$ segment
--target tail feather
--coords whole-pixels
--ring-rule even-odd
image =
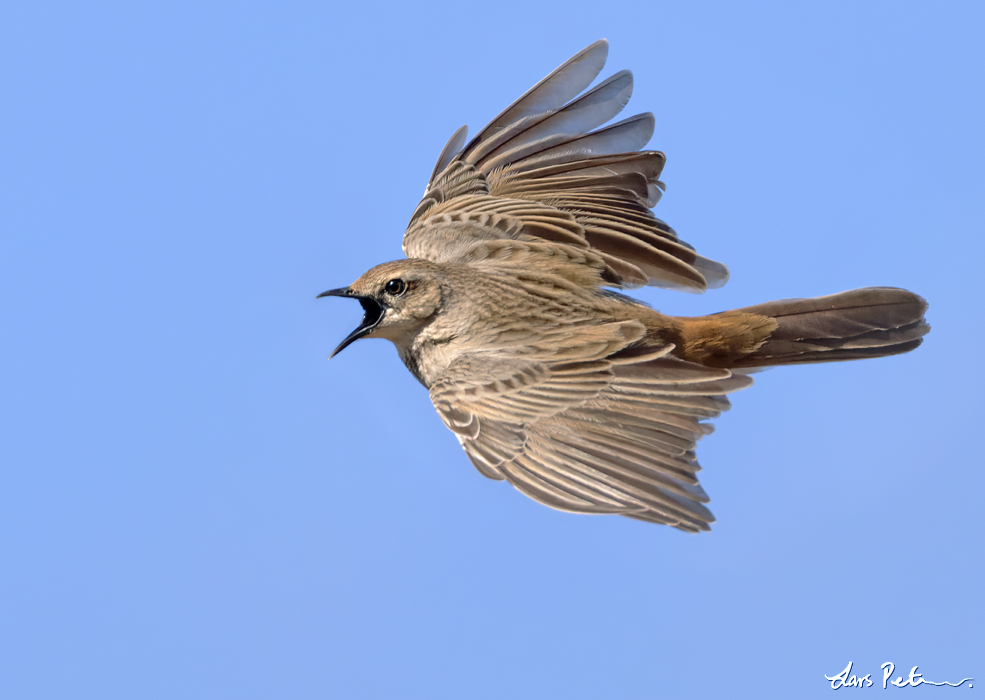
[[[924,299],[904,289],[877,287],[855,290],[817,298],[782,300],[744,308],[737,311],[773,319],[777,325],[760,345],[747,355],[735,359],[733,366],[737,368],[850,360],[893,355],[907,352],[919,346],[930,328],[923,317],[928,305]]]

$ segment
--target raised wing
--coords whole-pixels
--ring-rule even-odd
[[[750,378],[668,357],[673,346],[642,350],[629,347],[645,333],[642,325],[631,321],[606,324],[572,334],[562,357],[527,347],[512,353],[478,352],[460,356],[430,389],[431,398],[444,422],[458,437],[471,461],[484,476],[509,482],[535,500],[561,510],[585,513],[614,513],[694,532],[708,529],[714,517],[704,505],[709,499],[697,481],[696,441],[713,430],[701,420],[716,417],[730,406],[724,395],[752,384]]]
[[[659,178],[665,159],[659,151],[641,151],[653,135],[654,115],[645,113],[602,127],[626,106],[632,91],[632,74],[623,70],[583,93],[603,68],[609,44],[601,39],[577,54],[507,108],[466,145],[466,128],[458,129],[441,153],[425,194],[412,217],[403,241],[405,255],[437,261],[481,261],[472,249],[477,243],[495,241],[547,242],[553,248],[580,249],[586,265],[598,272],[595,283],[623,287],[652,285],[698,292],[724,285],[729,275],[726,267],[699,255],[650,211],[664,190]]]

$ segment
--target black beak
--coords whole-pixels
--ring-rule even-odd
[[[356,340],[371,332],[382,320],[385,310],[381,303],[372,297],[357,294],[349,287],[325,291],[315,298],[331,296],[345,297],[356,299],[364,309],[364,316],[358,327],[344,339],[332,353],[330,359]]]

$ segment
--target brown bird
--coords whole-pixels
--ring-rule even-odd
[[[402,241],[408,259],[375,266],[349,286],[318,295],[352,297],[362,304],[365,318],[332,354],[363,337],[391,339],[407,367],[424,384],[443,422],[455,433],[475,467],[488,478],[508,481],[531,498],[558,509],[584,513],[613,513],[693,531],[707,530],[714,520],[697,477],[695,442],[713,430],[706,422],[730,407],[725,395],[753,383],[744,372],[761,367],[879,357],[912,351],[929,329],[923,318],[927,302],[907,290],[872,287],[818,298],[783,300],[697,318],[669,317],[611,289],[652,285],[700,292],[725,284],[727,268],[702,256],[650,212],[664,188],[658,178],[666,158],[658,151],[641,151],[653,134],[653,114],[641,114],[599,129],[627,105],[633,77],[624,70],[583,93],[603,67],[609,45],[602,39],[577,54],[516,101],[465,145],[466,127],[459,129],[444,148]]]

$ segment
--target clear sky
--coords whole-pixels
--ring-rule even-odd
[[[985,680],[981,496],[982,308],[985,12],[978,2],[674,3],[40,2],[6,3],[0,13],[0,692],[4,698],[488,698],[827,697],[830,676],[852,663],[881,692],[881,663],[937,681]],[[569,56],[603,35],[612,43],[606,75],[630,67],[637,85],[627,113],[654,111],[657,125],[651,147],[667,152],[666,194],[656,211],[704,254],[731,266],[731,283],[702,297],[648,289],[637,295],[666,313],[693,314],[872,285],[908,287],[929,299],[932,332],[916,353],[888,359],[766,371],[698,447],[717,524],[698,536],[622,518],[559,514],[477,474],[389,343],[361,340],[330,362],[326,356],[361,318],[358,305],[314,295],[349,283],[373,264],[401,257],[400,238],[443,143],[462,122],[476,129]]]

